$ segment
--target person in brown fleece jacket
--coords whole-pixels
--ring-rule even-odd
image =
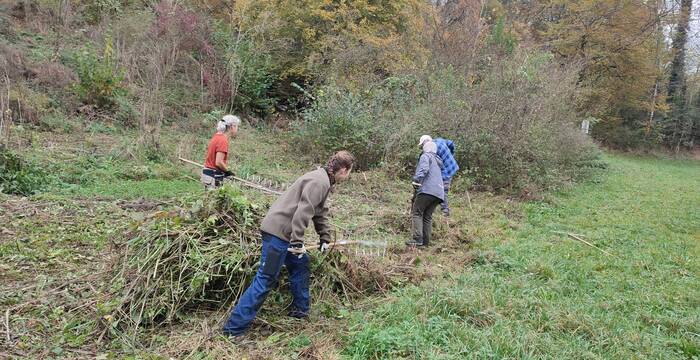
[[[300,318],[307,318],[310,306],[309,295],[309,259],[304,246],[304,233],[311,220],[320,238],[320,250],[325,250],[330,239],[330,227],[326,200],[333,186],[349,177],[355,161],[354,157],[348,151],[339,151],[330,158],[326,166],[307,173],[302,176],[273,203],[261,224],[262,240],[262,255],[259,268],[251,284],[242,295],[223,328],[224,335],[242,336],[255,318],[258,310],[271,289],[276,283],[283,265],[287,267],[289,274],[290,287],[293,297],[293,301],[289,316]]]

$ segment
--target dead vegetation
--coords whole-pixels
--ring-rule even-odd
[[[134,236],[124,244],[113,270],[114,275],[105,292],[103,311],[98,314],[103,334],[133,338],[140,328],[174,323],[198,311],[219,311],[227,309],[245,290],[257,270],[260,250],[259,224],[265,207],[250,202],[238,187],[226,186],[219,190],[206,194],[206,198],[196,202],[190,207],[155,212],[134,231]],[[348,304],[358,299],[388,291],[394,286],[417,279],[415,268],[410,264],[395,263],[377,256],[332,251],[325,255],[312,254],[312,292],[316,302],[331,304]]]

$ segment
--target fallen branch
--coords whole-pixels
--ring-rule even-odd
[[[70,285],[83,281],[87,281],[92,280],[93,277],[98,277],[107,273],[108,269],[97,273],[91,273],[80,276],[64,282],[56,286],[51,289],[43,292],[45,294],[54,293],[54,292],[63,288]],[[27,292],[43,285],[50,285],[48,284],[41,284],[37,283],[35,284],[23,287],[20,286],[9,289],[10,292],[23,293]]]
[[[5,313],[5,322],[6,334],[8,345],[11,343],[11,336],[10,327],[9,323],[10,309],[7,309]]]
[[[466,197],[467,195],[468,204],[473,215],[475,215],[474,209],[473,209],[471,201],[470,196],[468,189],[465,189]]]
[[[565,232],[557,231],[553,231],[554,233],[566,235],[589,246],[594,248],[606,254],[607,255],[615,257],[616,256],[608,252],[581,238],[582,235]]]

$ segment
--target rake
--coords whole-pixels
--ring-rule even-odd
[[[383,257],[386,255],[387,241],[356,240],[341,240],[330,243],[328,247],[349,246],[353,246],[355,255],[379,256]],[[270,194],[281,195],[282,191],[272,189],[268,187],[274,184],[272,181],[267,181],[268,186],[262,185],[260,183],[265,183],[265,179],[253,177],[254,181],[249,181],[249,180],[234,176],[227,177],[237,181],[244,185]],[[179,160],[183,161],[183,162],[203,168],[203,165],[187,159],[179,157]],[[331,225],[338,229],[348,232],[350,237],[353,232],[332,222],[330,222]],[[320,245],[312,245],[314,246],[306,247],[306,249],[318,249]],[[286,188],[286,186],[280,186],[277,184],[279,187]]]
[[[286,186],[269,180],[266,180],[260,177],[256,177],[252,176],[253,181],[250,181],[251,177],[249,175],[247,180],[243,178],[235,176],[229,176],[225,179],[232,179],[237,181],[246,186],[268,193],[277,195],[281,195],[286,188]],[[203,165],[187,159],[180,157],[179,156],[179,160],[204,169]],[[273,186],[278,189],[272,189]]]
[[[341,240],[329,244],[329,249],[340,247],[353,246],[354,254],[356,255],[385,257],[387,250],[387,241],[355,240]],[[312,245],[314,246],[304,247],[308,250],[320,249],[320,245]]]

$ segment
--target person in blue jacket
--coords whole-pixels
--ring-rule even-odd
[[[419,159],[413,179],[413,183],[416,193],[411,212],[412,220],[412,240],[406,242],[407,245],[420,247],[429,245],[430,241],[432,226],[432,215],[435,209],[444,199],[444,193],[442,175],[443,162],[437,154],[437,147],[435,143],[431,141],[427,141],[422,144],[423,151]]]
[[[444,200],[441,204],[443,215],[448,216],[450,215],[450,211],[448,201],[448,194],[453,176],[455,175],[459,168],[454,156],[455,152],[455,146],[453,141],[451,140],[441,138],[437,138],[433,140],[437,147],[437,155],[442,159],[443,163],[442,175],[444,191],[445,195]]]

